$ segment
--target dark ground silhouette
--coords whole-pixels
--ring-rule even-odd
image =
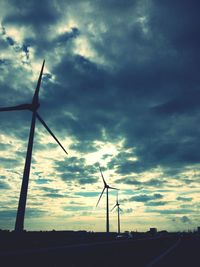
[[[121,240],[116,239],[116,233],[111,233],[107,236],[106,233],[93,233],[82,231],[75,232],[71,231],[31,232],[18,233],[2,231],[0,234],[0,262],[2,267],[13,266],[42,266],[55,267],[59,266],[74,267],[85,266],[89,267],[124,266],[134,266],[138,267],[147,266],[164,253],[175,244],[178,244],[171,252],[152,265],[156,267],[163,266],[188,266],[192,267],[199,266],[199,255],[200,239],[199,235],[190,233],[180,234],[170,233],[159,234],[152,236],[148,233],[135,233],[134,238],[128,240],[126,235]]]

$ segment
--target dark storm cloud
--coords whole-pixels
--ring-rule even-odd
[[[12,46],[12,44],[13,46],[15,42],[14,41],[11,37],[7,37],[7,40],[8,44]]]
[[[111,103],[111,98],[115,97],[115,90],[109,90],[108,86],[111,83],[108,81],[109,77],[105,70],[85,58],[81,56],[70,56],[67,58],[62,60],[61,64],[54,67],[54,72],[61,83],[65,84],[65,87],[57,89],[59,93],[50,99],[57,98],[57,105],[54,104],[54,109],[62,109],[64,108],[76,118],[67,116],[63,121],[63,116],[60,121],[58,117],[56,121],[57,125],[63,125],[66,129],[68,134],[79,140],[80,145],[85,142],[85,149],[89,148],[91,150],[91,145],[86,146],[93,141],[98,140],[103,138],[102,133],[102,129],[105,128],[106,130],[117,126],[117,120],[115,112],[116,108]],[[116,139],[112,131],[108,131],[109,135]],[[77,147],[77,145],[73,145],[72,147]],[[56,90],[51,93],[55,94]],[[107,80],[109,84],[105,84]]]
[[[23,144],[23,142],[27,144],[28,137],[30,124],[31,122],[31,115],[30,111],[13,111],[9,112],[0,112],[0,121],[1,133],[12,137],[12,145],[15,145],[15,141],[14,138],[19,138]],[[22,90],[19,92],[14,92],[9,88],[8,88],[6,84],[5,87],[0,81],[0,89],[1,87],[4,93],[0,96],[0,107],[6,107],[13,106],[25,103],[30,103],[31,101],[32,94],[31,93],[28,97],[27,94],[27,90]],[[16,72],[16,69],[12,71]]]
[[[55,164],[55,169],[59,174],[62,180],[67,183],[76,182],[83,185],[86,184],[91,184],[96,183],[97,179],[98,179],[95,175],[98,171],[98,163],[97,163],[93,165],[87,165],[85,159],[83,158],[82,158],[73,157],[69,158],[64,161],[56,161]]]
[[[180,49],[189,49],[185,53],[192,52],[190,49],[197,49],[200,42],[199,36],[197,34],[200,21],[198,14],[198,9],[200,5],[198,1],[193,1],[191,6],[187,0],[180,1],[182,0],[177,0],[175,4],[173,0],[167,1],[163,1],[161,4],[158,0],[154,0],[152,21],[151,19],[152,29],[157,32],[159,31],[163,31],[166,37],[170,42],[172,44],[176,47]],[[164,20],[171,14],[170,20]],[[158,21],[162,22],[158,25],[157,23]]]
[[[79,30],[76,28],[72,28],[70,32],[67,32],[57,37],[54,41],[55,42],[62,45],[69,40],[75,38],[79,35]]]
[[[174,118],[165,118],[165,126],[162,121],[163,117],[155,116],[150,109],[150,114],[146,114],[146,107],[143,111],[143,115],[139,114],[139,118],[144,125],[140,124],[137,118],[134,122],[132,128],[130,123],[127,129],[128,137],[128,141],[133,143],[134,137],[137,144],[136,151],[136,155],[140,157],[136,172],[146,168],[150,168],[158,164],[164,165],[177,164],[183,165],[189,163],[196,163],[199,159],[199,153],[195,146],[196,142],[198,143],[197,135],[194,131],[195,120],[190,117],[190,112],[199,107],[194,104],[199,94],[197,88],[197,84],[198,78],[195,66],[196,57],[190,58],[184,57],[181,59],[183,64],[179,66],[180,63],[175,62],[177,56],[183,56],[176,46],[172,47],[168,43],[170,35],[170,30],[174,31],[177,30],[176,35],[180,35],[184,33],[184,28],[181,29],[181,32],[176,28],[177,24],[173,27],[165,29],[166,21],[173,24],[173,20],[176,20],[176,10],[179,14],[178,4],[175,11],[171,3],[168,7],[165,1],[164,5],[157,1],[154,7],[157,12],[153,12],[150,17],[149,23],[152,34],[156,34],[165,40],[166,38],[166,42],[162,43],[166,55],[160,52],[164,50],[158,50],[158,55],[151,59],[152,67],[152,74],[150,77],[147,68],[148,62],[144,68],[143,76],[145,77],[146,84],[143,83],[143,91],[145,87],[147,89],[143,92],[147,96],[150,92],[156,101],[165,101],[164,98],[168,102],[173,100],[176,95],[180,105],[175,103],[179,116],[176,120],[180,119],[181,124],[175,125]],[[186,23],[194,22],[190,13],[185,10],[187,12]],[[176,56],[168,55],[173,47]],[[174,67],[172,73],[171,65],[172,59]],[[153,76],[153,70],[158,76],[157,78]],[[167,20],[161,19],[163,13]],[[170,115],[172,111],[172,105],[168,113]],[[174,13],[174,17],[170,12],[172,9]],[[154,20],[160,18],[156,24]],[[142,88],[136,84],[137,89]],[[159,61],[159,73],[157,68]],[[174,134],[170,133],[173,128]],[[188,66],[188,60],[190,60],[190,64]],[[148,87],[152,87],[148,91],[147,90]],[[147,122],[148,118],[151,125]],[[193,66],[194,71],[190,69]],[[182,121],[185,116],[185,122]],[[186,68],[184,72],[182,68]],[[173,86],[173,94],[171,89]],[[136,136],[137,132],[140,136]],[[161,14],[160,10],[164,12]],[[184,110],[181,108],[185,106]],[[193,53],[192,49],[190,52]],[[135,81],[137,82],[137,77]],[[147,86],[151,84],[152,86]]]
[[[26,38],[21,46],[24,53],[28,54],[31,46],[36,49],[36,56],[48,54],[52,73],[55,77],[55,83],[50,79],[46,79],[44,84],[41,111],[50,127],[59,129],[61,136],[73,136],[74,142],[70,148],[82,152],[91,152],[97,149],[93,142],[97,140],[114,142],[124,139],[124,149],[131,149],[131,153],[121,153],[109,161],[108,167],[113,168],[122,176],[151,170],[161,165],[166,175],[170,173],[178,174],[182,172],[186,166],[200,163],[199,140],[199,84],[200,80],[198,70],[200,56],[198,49],[200,41],[198,31],[200,24],[199,16],[197,12],[199,5],[196,1],[192,4],[186,1],[151,1],[147,7],[142,1],[125,1],[88,1],[88,9],[84,6],[82,14],[77,7],[81,2],[74,3],[70,1],[66,4],[62,1],[41,1],[39,10],[37,1],[30,1],[26,3],[23,1],[13,2],[3,20],[4,33],[8,24],[18,26],[29,25],[37,37]],[[77,159],[68,160],[58,163],[55,167],[64,181],[77,181],[81,184],[96,182],[94,167],[85,164]],[[78,26],[63,34],[58,34],[48,39],[49,27],[58,24],[60,20],[68,16],[65,8],[67,4],[74,13],[80,15],[76,17]],[[90,58],[73,52],[73,41],[82,37],[87,37],[92,48],[100,56],[105,58],[105,66]],[[67,54],[63,53],[57,62],[52,62],[55,48],[61,46]],[[146,185],[150,186],[161,187],[164,182],[153,179]],[[14,98],[10,85],[2,100]],[[140,185],[140,180],[125,179],[123,183]],[[7,35],[7,45],[15,47],[15,41]],[[94,32],[90,31],[90,23],[95,28]],[[9,123],[2,118],[4,127]],[[20,97],[28,98],[23,91]],[[16,76],[14,80],[19,81],[20,76]],[[8,68],[8,70],[13,70],[11,63]],[[136,161],[132,160],[131,156],[137,157]],[[1,43],[4,48],[6,43]]]
[[[5,27],[3,28],[2,37],[4,37],[4,38],[0,43],[0,49],[2,44],[5,46],[1,48],[8,48],[8,50],[10,45],[11,47],[16,53],[23,52],[26,57],[26,60],[29,60],[29,49],[30,45],[28,44],[23,43],[21,44],[17,43],[14,39],[7,34]],[[9,59],[8,61],[4,60],[3,59],[2,63],[7,64],[9,64]],[[25,62],[24,58],[23,60],[22,58],[22,63],[27,63],[29,62]]]
[[[8,6],[8,8],[10,4],[10,9],[8,10],[8,14],[4,17],[3,22],[7,24],[8,23],[18,25],[18,26],[29,25],[34,29],[38,31],[44,30],[45,27],[58,21],[59,19],[59,13],[57,9],[56,8],[55,1],[50,2],[45,0],[41,2],[35,1],[27,1],[21,0],[19,1],[7,1]]]

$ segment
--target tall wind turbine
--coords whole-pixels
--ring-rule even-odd
[[[31,164],[32,152],[34,136],[35,127],[36,119],[37,118],[50,134],[64,151],[67,155],[67,152],[61,144],[53,133],[49,128],[41,117],[38,113],[39,105],[40,107],[39,98],[39,93],[42,77],[45,61],[44,59],[42,66],[37,84],[33,98],[31,103],[27,104],[25,104],[9,107],[0,108],[0,112],[7,111],[11,111],[28,110],[32,112],[32,117],[29,138],[27,151],[25,163],[23,176],[20,195],[19,200],[17,213],[15,227],[15,231],[20,232],[24,231],[24,220],[26,204],[28,187],[29,177]]]
[[[122,211],[122,208],[121,210],[120,205],[118,199],[118,191],[117,193],[116,204],[115,205],[112,209],[111,211],[115,209],[117,206],[118,218],[118,234],[120,234],[120,211]]]
[[[113,189],[118,190],[117,188],[111,187],[107,184],[105,180],[102,172],[100,166],[99,167],[99,168],[101,175],[104,185],[104,187],[100,196],[96,205],[96,207],[97,207],[103,194],[106,188],[106,232],[109,233],[109,190],[107,189]]]

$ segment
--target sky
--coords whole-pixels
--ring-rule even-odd
[[[199,213],[200,209],[200,125],[200,79],[199,70],[200,56],[199,51],[200,43],[199,30],[200,26],[199,1],[173,0],[65,0],[40,1],[30,0],[0,0],[0,107],[30,103],[32,99],[43,60],[46,60],[40,92],[40,106],[39,113],[68,152],[67,156],[40,123],[36,123],[32,161],[25,220],[25,230],[72,230],[105,231],[105,209],[106,199],[104,194],[97,208],[96,204],[103,187],[103,183],[99,171],[100,164],[107,183],[111,186],[119,188],[119,200],[121,204],[121,231],[146,231],[151,227],[156,227],[160,230],[177,231],[193,230],[200,225]],[[15,222],[31,120],[31,111],[0,112],[0,228],[13,230]],[[114,210],[110,215],[110,231],[117,231],[117,214]],[[116,191],[112,190],[109,195],[110,209],[116,204]]]

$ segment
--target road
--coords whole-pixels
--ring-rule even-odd
[[[154,267],[167,267],[171,266],[192,267],[199,267],[200,265],[200,237],[196,236],[197,237],[191,237],[187,236],[189,237],[183,237],[180,242],[169,254],[165,256],[156,263],[151,266]]]
[[[20,267],[24,266],[28,267],[32,266],[43,267],[47,266],[50,267],[101,267],[123,267],[127,266],[140,267],[153,267],[168,266],[172,267],[185,266],[191,267],[200,266],[198,263],[199,259],[200,237],[183,237],[173,236],[171,237],[167,237],[148,239],[115,241],[100,243],[75,245],[71,246],[65,246],[54,248],[49,248],[37,250],[32,250],[30,251],[24,250],[14,253],[0,254],[1,267],[20,266]]]

